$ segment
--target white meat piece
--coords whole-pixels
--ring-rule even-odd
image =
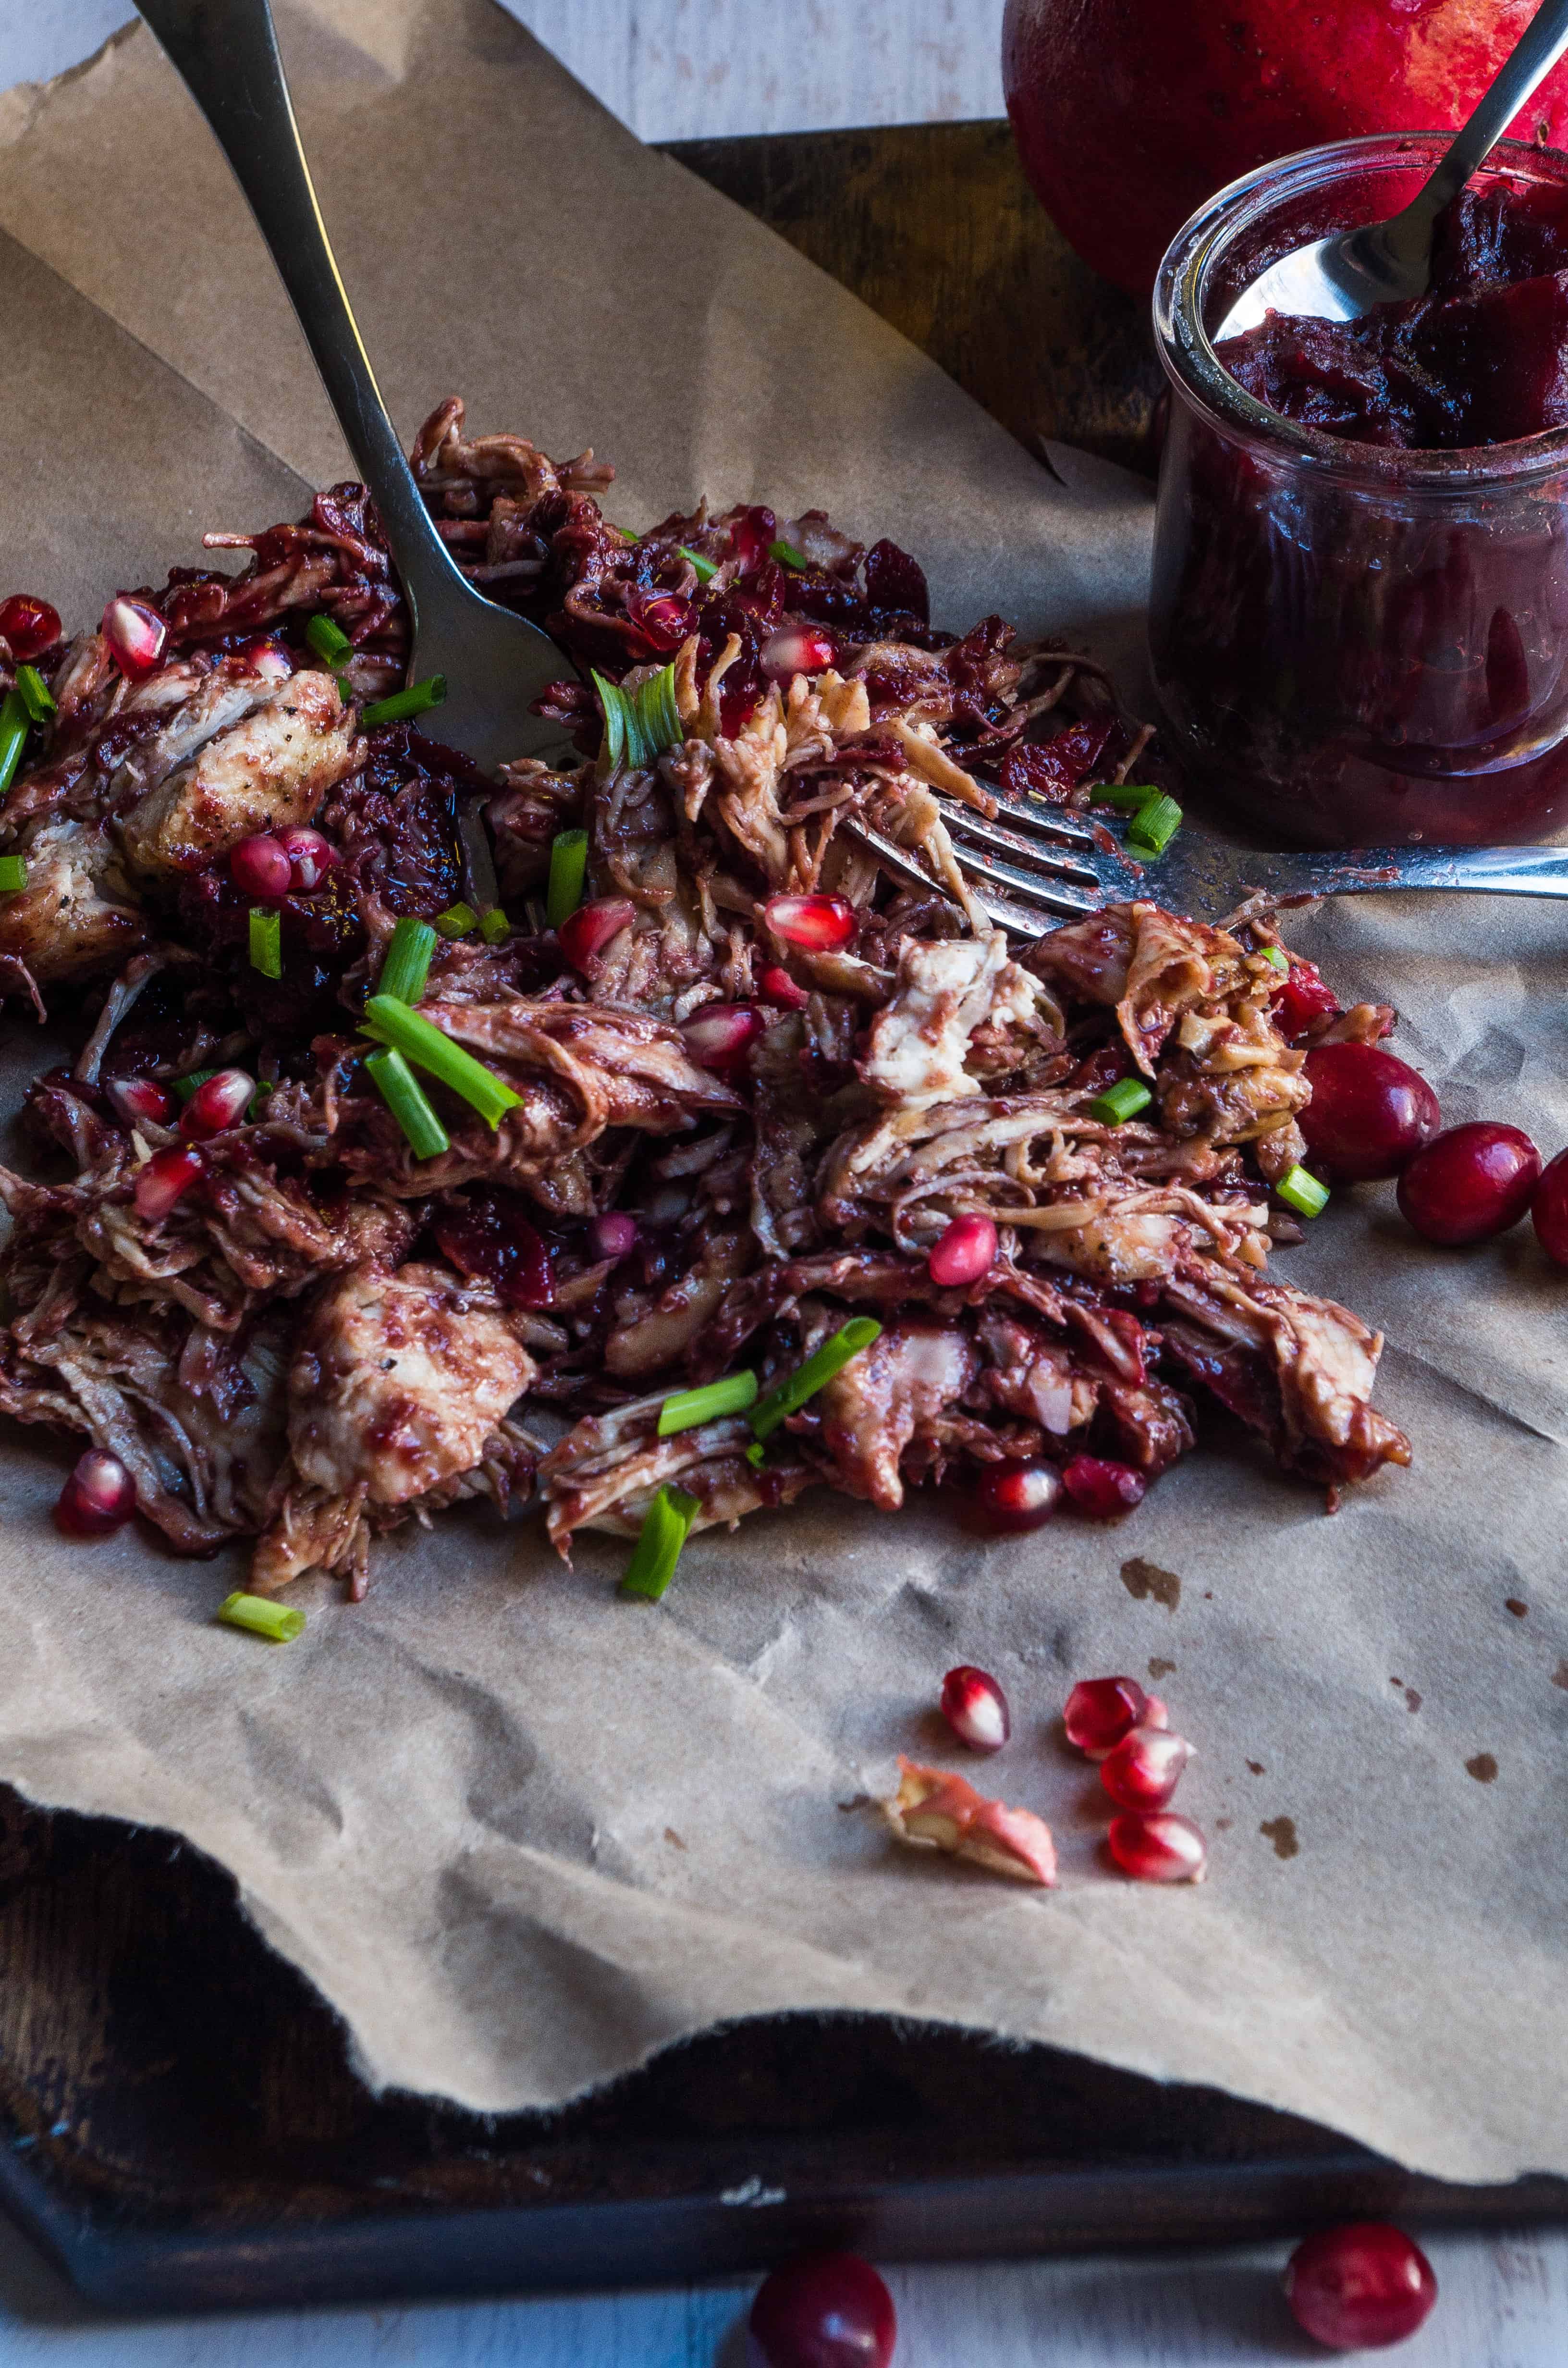
[[[128,859],[135,871],[148,878],[173,878],[207,868],[247,836],[310,822],[328,791],[354,767],[357,757],[352,710],[345,709],[335,678],[323,672],[306,671],[267,687],[228,728],[214,731],[120,816],[119,826]],[[194,704],[204,712],[188,728],[200,731],[223,696],[205,688]],[[156,738],[165,742],[183,729],[177,719]]]
[[[102,825],[66,818],[45,821],[25,844],[28,886],[0,899],[0,956],[19,960],[40,984],[74,980],[119,965],[146,943],[151,932],[123,871],[118,848]]]
[[[903,1322],[894,1324],[824,1385],[819,1396],[823,1443],[834,1458],[835,1482],[848,1493],[887,1509],[896,1509],[903,1500],[899,1458],[922,1424],[930,1422],[960,1398],[980,1368],[977,1351],[962,1332]]]
[[[888,1100],[909,1109],[980,1092],[983,1087],[965,1066],[971,1038],[983,1023],[1028,1022],[1040,996],[1039,985],[1011,961],[1005,934],[997,930],[985,937],[941,942],[905,941],[893,996],[873,1021],[867,1059],[859,1065],[864,1081]]]

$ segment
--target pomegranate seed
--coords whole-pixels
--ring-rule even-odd
[[[1082,1454],[1070,1460],[1062,1472],[1063,1485],[1076,1509],[1092,1519],[1105,1520],[1118,1518],[1138,1506],[1145,1494],[1147,1484],[1142,1474],[1130,1465]]]
[[[946,1673],[940,1694],[940,1710],[959,1739],[973,1751],[988,1753],[997,1750],[1009,1739],[1010,1715],[1006,1697],[997,1681],[981,1668],[962,1664]]]
[[[17,593],[0,603],[0,638],[7,643],[13,659],[19,664],[31,662],[60,641],[62,630],[60,616],[51,604],[34,596]]]
[[[1149,1699],[1136,1680],[1123,1675],[1075,1683],[1065,1703],[1064,1725],[1068,1740],[1093,1760],[1103,1761],[1139,1724],[1148,1724]]]
[[[688,1053],[699,1067],[722,1072],[738,1065],[765,1024],[760,1011],[754,1005],[714,1002],[702,1007],[683,1024],[681,1031]]]
[[[1531,1201],[1532,1223],[1541,1247],[1555,1263],[1568,1268],[1568,1151],[1557,1155],[1545,1167]]]
[[[856,2255],[839,2253],[805,2256],[772,2272],[759,2287],[748,2319],[747,2368],[890,2368],[896,2338],[896,2317],[892,2295],[875,2269]]]
[[[1118,1806],[1131,1811],[1164,1809],[1173,1797],[1187,1760],[1194,1756],[1192,1747],[1181,1737],[1164,1729],[1142,1724],[1134,1727],[1100,1763],[1100,1776],[1105,1790]]]
[[[1337,1016],[1341,1007],[1314,965],[1291,956],[1287,979],[1270,996],[1272,1022],[1280,1034],[1291,1042],[1302,1035],[1314,1021]]]
[[[835,951],[849,944],[857,933],[858,920],[854,906],[843,895],[812,894],[778,895],[767,901],[763,916],[773,933],[790,944],[810,951]]]
[[[676,651],[696,628],[697,616],[693,604],[676,594],[648,595],[632,593],[626,602],[628,613],[651,648],[662,655]]]
[[[290,864],[290,886],[294,894],[311,894],[328,872],[341,861],[338,851],[322,833],[304,825],[285,830],[277,836],[277,842]]]
[[[266,833],[247,837],[233,848],[230,856],[231,878],[244,896],[273,902],[279,901],[289,894],[292,882],[292,868],[288,855],[278,837]]]
[[[147,1223],[157,1224],[165,1219],[184,1193],[202,1174],[204,1164],[199,1154],[190,1148],[170,1148],[159,1151],[138,1171],[134,1198],[137,1213]]]
[[[582,905],[558,927],[557,936],[562,953],[575,969],[585,973],[606,946],[635,919],[637,910],[630,899],[623,898],[601,898]]]
[[[116,663],[126,677],[134,679],[149,675],[159,664],[166,643],[168,627],[162,616],[145,602],[120,593],[107,604],[99,628]]]
[[[635,1218],[628,1214],[613,1213],[593,1219],[587,1231],[592,1257],[597,1260],[624,1258],[636,1247],[639,1236],[639,1227]]]
[[[976,1527],[994,1533],[1021,1533],[1038,1529],[1053,1516],[1062,1493],[1061,1476],[1055,1466],[1047,1462],[1006,1461],[983,1466],[974,1483],[971,1508]]]
[[[1350,2224],[1312,2235],[1293,2252],[1284,2275],[1286,2302],[1300,2328],[1327,2348],[1341,2351],[1381,2348],[1404,2340],[1424,2324],[1437,2300],[1437,2281],[1428,2260],[1414,2241],[1393,2226],[1373,2222]]]
[[[927,1264],[932,1280],[942,1288],[967,1288],[990,1271],[996,1259],[998,1245],[996,1229],[990,1218],[975,1212],[954,1216],[928,1254]]]
[[[771,634],[761,652],[762,671],[769,677],[782,678],[800,674],[811,675],[823,672],[833,665],[835,654],[834,642],[820,630],[810,627],[786,627]]]
[[[233,1068],[218,1071],[203,1082],[186,1105],[179,1121],[179,1131],[188,1141],[204,1141],[233,1127],[242,1119],[256,1090],[256,1080],[241,1069]]]
[[[68,1535],[82,1537],[106,1534],[122,1526],[135,1509],[136,1497],[132,1476],[119,1457],[94,1447],[83,1452],[63,1486],[53,1513],[58,1526]]]
[[[1405,1063],[1377,1046],[1357,1042],[1333,1042],[1313,1047],[1306,1055],[1303,1073],[1312,1087],[1312,1100],[1298,1117],[1313,1171],[1331,1184],[1380,1180],[1397,1176],[1437,1133],[1441,1122],[1437,1099],[1427,1081]]]
[[[286,678],[294,672],[293,663],[286,648],[274,637],[262,637],[245,643],[236,654],[238,660],[251,672],[274,680]]]
[[[1427,1240],[1444,1247],[1466,1246],[1494,1237],[1514,1226],[1528,1209],[1542,1170],[1540,1154],[1524,1131],[1503,1123],[1477,1121],[1449,1128],[1417,1154],[1400,1178],[1396,1195],[1400,1209],[1413,1227]]]
[[[1206,1874],[1207,1845],[1199,1829],[1190,1819],[1169,1810],[1149,1814],[1126,1812],[1110,1821],[1107,1843],[1114,1861],[1125,1873],[1137,1880],[1161,1883],[1200,1882]]]
[[[1166,1729],[1169,1725],[1168,1710],[1161,1698],[1152,1693],[1147,1696],[1141,1723],[1145,1726],[1162,1730]]]
[[[765,968],[760,974],[759,986],[765,1000],[777,1008],[794,1010],[803,1009],[810,1000],[809,992],[801,986],[781,967],[775,965]]]
[[[169,1090],[154,1080],[142,1078],[119,1078],[107,1081],[105,1090],[116,1112],[132,1125],[146,1123],[167,1125],[177,1108],[176,1098]]]

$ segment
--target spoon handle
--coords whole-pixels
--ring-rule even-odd
[[[1550,71],[1568,51],[1568,0],[1545,0],[1416,199],[1396,218],[1402,233],[1407,222],[1421,237],[1425,254],[1432,222],[1464,186]]]
[[[205,117],[250,205],[286,289],[361,478],[371,494],[416,619],[424,602],[467,589],[428,515],[386,410],[335,260],[305,157],[276,38],[269,0],[139,0],[142,14]]]

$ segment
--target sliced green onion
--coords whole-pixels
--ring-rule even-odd
[[[189,1101],[202,1084],[218,1073],[212,1069],[202,1069],[186,1076],[176,1077],[170,1081],[172,1089],[182,1101]]]
[[[215,1616],[218,1621],[246,1631],[277,1645],[294,1641],[306,1628],[306,1615],[301,1609],[240,1591],[230,1594],[219,1608]]]
[[[756,1440],[744,1450],[745,1460],[755,1468],[760,1469],[764,1462],[767,1451],[765,1441]]]
[[[0,857],[0,894],[9,894],[24,890],[28,883],[28,866],[25,859],[17,856]]]
[[[1158,856],[1164,852],[1181,824],[1182,809],[1175,800],[1167,795],[1159,795],[1139,809],[1127,830],[1127,845],[1137,851],[1151,856]]]
[[[558,928],[580,905],[585,882],[588,839],[585,829],[573,829],[559,834],[552,839],[546,900],[546,916],[549,927]]]
[[[704,1386],[673,1394],[665,1400],[658,1417],[657,1437],[665,1438],[719,1417],[745,1410],[756,1402],[758,1386],[756,1373],[747,1370]]]
[[[510,935],[511,925],[506,914],[499,907],[492,907],[482,916],[479,922],[479,931],[485,944],[494,945]]]
[[[719,564],[687,546],[676,546],[681,555],[690,564],[697,575],[699,582],[706,583],[711,581],[719,573]]]
[[[641,538],[631,530],[605,519],[605,524],[610,531],[619,537],[628,546],[635,547]]]
[[[312,650],[331,667],[337,668],[346,664],[353,655],[353,643],[330,616],[321,613],[312,617],[305,625],[304,636]]]
[[[274,1082],[263,1079],[257,1081],[245,1110],[246,1123],[256,1121],[261,1114],[264,1104],[275,1089]]]
[[[472,907],[462,902],[459,902],[437,916],[432,925],[442,937],[450,939],[460,939],[472,932],[478,923],[478,916]]]
[[[1153,1099],[1150,1088],[1142,1079],[1129,1077],[1122,1079],[1095,1098],[1088,1105],[1088,1115],[1100,1123],[1112,1126],[1120,1125],[1148,1106]]]
[[[1096,802],[1108,803],[1119,810],[1135,814],[1159,798],[1163,792],[1153,786],[1125,783],[1105,783],[1095,786],[1091,793]]]
[[[658,1601],[669,1585],[693,1521],[700,1508],[699,1499],[668,1484],[659,1488],[649,1507],[620,1586],[620,1595]]]
[[[249,913],[249,958],[251,966],[267,978],[273,980],[280,979],[282,969],[281,948],[281,916],[278,910],[253,906]]]
[[[447,697],[447,682],[444,675],[437,674],[384,699],[367,705],[361,712],[361,723],[369,728],[408,720],[440,705]]]
[[[391,1049],[368,1055],[364,1065],[377,1089],[397,1121],[417,1158],[432,1158],[450,1149],[449,1138],[438,1116],[401,1053]]]
[[[685,737],[675,690],[675,668],[672,661],[632,694],[613,684],[595,670],[592,678],[599,697],[605,722],[604,760],[607,773],[649,767],[665,749],[678,746]]]
[[[778,539],[769,545],[768,553],[770,558],[789,568],[798,572],[804,571],[809,564],[807,558],[796,546],[782,539]]]
[[[1330,1199],[1329,1189],[1298,1162],[1273,1187],[1277,1196],[1301,1215],[1309,1219],[1319,1215]]]
[[[365,1009],[365,1033],[402,1053],[406,1059],[450,1087],[494,1130],[506,1111],[519,1105],[520,1096],[419,1013],[392,997],[378,994],[368,998]]]
[[[33,665],[22,664],[17,669],[16,687],[32,722],[40,723],[56,712],[56,702],[40,672]]]
[[[1256,951],[1279,973],[1288,975],[1290,967],[1289,957],[1278,944],[1269,943],[1258,946]]]
[[[874,1342],[881,1335],[882,1326],[874,1319],[862,1317],[850,1320],[821,1346],[786,1381],[773,1389],[753,1407],[748,1420],[757,1440],[764,1440],[832,1379],[857,1355]]]
[[[8,791],[14,780],[30,726],[30,721],[26,705],[18,690],[14,689],[7,691],[0,704],[0,798]]]
[[[608,773],[625,767],[634,767],[641,762],[641,748],[634,700],[594,669],[591,677],[599,697],[605,725],[604,754]]]
[[[681,746],[685,736],[675,689],[675,669],[673,661],[642,686],[637,695],[638,717],[649,761],[666,749]]]
[[[436,930],[429,923],[410,916],[398,919],[391,938],[377,985],[377,995],[393,997],[411,1007],[418,1004],[424,996],[431,962],[437,941]]]

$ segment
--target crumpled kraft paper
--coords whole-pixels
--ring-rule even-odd
[[[494,2110],[554,2103],[709,2023],[782,2009],[875,2009],[1047,2040],[1155,2075],[1219,2085],[1322,2120],[1427,2171],[1476,2181],[1567,2167],[1563,1770],[1568,1715],[1568,1286],[1524,1231],[1468,1255],[1420,1246],[1379,1188],[1343,1193],[1279,1269],[1343,1298],[1389,1331],[1380,1400],[1415,1440],[1416,1465],[1351,1494],[1336,1518],[1240,1447],[1193,1455],[1129,1522],[982,1544],[929,1505],[890,1519],[829,1496],[694,1543],[660,1608],[616,1600],[624,1546],[586,1539],[567,1573],[526,1519],[505,1530],[472,1508],[381,1548],[364,1606],[307,1587],[308,1633],[278,1651],[211,1624],[243,1563],[179,1564],[130,1531],[86,1551],[58,1540],[47,1514],[71,1452],[38,1432],[7,1431],[0,1475],[0,1775],[39,1801],[176,1827],[233,1869],[257,1925],[343,2012],[368,2078]],[[459,389],[478,428],[517,426],[562,454],[591,443],[620,468],[612,514],[640,526],[699,495],[824,505],[848,528],[915,547],[948,622],[997,609],[1028,629],[1082,624],[1101,652],[1132,664],[1148,547],[1147,492],[1112,469],[1062,451],[1043,469],[893,332],[747,217],[631,139],[487,0],[291,0],[282,31],[326,216],[400,428]],[[56,85],[0,99],[4,575],[86,620],[108,589],[197,559],[201,529],[270,523],[347,463],[251,221],[194,110],[141,30]],[[1392,999],[1450,1120],[1483,1112],[1524,1123],[1549,1151],[1568,1140],[1561,916],[1551,906],[1382,898],[1329,906],[1294,930],[1346,994]],[[894,1846],[862,1798],[889,1788],[899,1748],[955,1764],[930,1712],[940,1672],[960,1659],[994,1669],[1015,1706],[1012,1746],[972,1775],[1056,1826],[1062,1887],[1036,1894]],[[1199,1750],[1180,1798],[1212,1837],[1212,1878],[1198,1891],[1129,1886],[1100,1861],[1104,1796],[1052,1724],[1074,1678],[1117,1669],[1153,1680]],[[8,1012],[4,1106],[53,1047]]]

